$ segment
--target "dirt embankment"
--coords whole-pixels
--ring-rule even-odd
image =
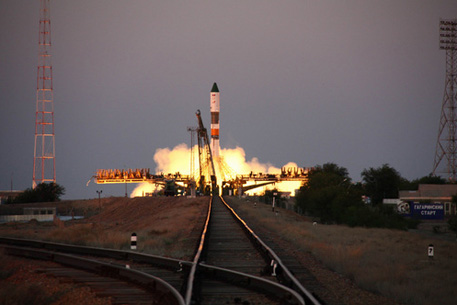
[[[443,240],[431,239],[426,236],[410,232],[381,229],[351,228],[344,226],[314,224],[307,219],[289,211],[279,209],[279,214],[272,213],[270,206],[232,198],[232,202],[240,214],[256,232],[262,232],[276,238],[276,242],[309,268],[340,304],[354,305],[371,304],[454,304],[457,296],[455,292],[457,265],[456,257],[457,243]],[[196,199],[178,198],[105,198],[100,201],[94,200],[63,202],[56,204],[58,212],[85,216],[85,218],[66,222],[57,221],[46,223],[37,222],[0,224],[0,235],[51,240],[77,244],[129,250],[131,233],[137,233],[139,251],[189,260],[197,244],[200,232],[205,220],[209,198],[201,197]],[[435,257],[432,261],[427,258],[427,248],[430,243],[435,244]],[[47,203],[41,206],[52,206]]]
[[[75,244],[118,249],[130,249],[130,236],[134,231],[138,237],[138,251],[148,253],[190,260],[199,239],[199,234],[205,222],[209,200],[208,196],[191,199],[180,197],[149,197],[145,198],[108,198],[88,200],[6,206],[1,206],[0,213],[7,214],[22,213],[22,207],[56,207],[59,215],[85,216],[83,219],[64,221],[56,219],[52,222],[38,222],[34,220],[24,223],[10,223],[0,224],[0,236],[7,236],[45,240]],[[12,258],[0,252],[0,304],[73,304],[106,305],[111,304],[110,298],[99,298],[86,287],[49,277],[38,271],[43,268],[52,267],[53,263],[24,259]]]
[[[138,250],[143,252],[184,259],[191,257],[198,239],[196,232],[200,231],[203,225],[209,201],[208,197],[191,198],[179,197],[158,197],[128,198],[108,198],[89,200],[19,205],[4,207],[2,212],[9,208],[16,210],[25,207],[56,207],[58,215],[81,216],[85,218],[63,222],[56,218],[53,222],[42,222],[32,221],[25,223],[8,223],[0,225],[0,235],[47,240],[83,245],[119,249],[129,249],[131,233],[136,233],[138,237]]]
[[[457,279],[455,275],[457,271],[457,243],[413,232],[385,229],[352,228],[340,225],[329,225],[315,224],[307,218],[290,211],[278,209],[278,214],[273,213],[270,205],[237,198],[229,196],[228,203],[233,205],[236,210],[259,235],[264,234],[274,238],[275,242],[285,248],[308,268],[312,271],[318,280],[339,300],[340,304],[358,305],[371,304],[395,304],[434,305],[455,304]],[[434,244],[435,254],[433,259],[428,259],[427,252],[429,244]]]
[[[5,304],[26,305],[30,304],[39,305],[60,305],[75,304],[98,305],[112,305],[111,297],[97,297],[95,293],[88,287],[66,281],[61,281],[57,278],[51,277],[40,271],[45,268],[55,268],[59,265],[51,262],[21,259],[5,255],[0,249],[0,259],[2,263],[0,265],[0,304]]]

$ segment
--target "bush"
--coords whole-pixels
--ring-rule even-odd
[[[457,217],[456,215],[452,217],[448,220],[448,226],[450,230],[457,234]]]
[[[352,227],[361,226],[371,228],[388,228],[404,230],[417,227],[419,221],[406,219],[396,213],[391,207],[383,206],[378,206],[374,207],[370,206],[351,206],[345,211],[342,222]]]
[[[275,206],[278,207],[285,207],[285,199],[280,196],[274,196],[275,193],[280,194],[280,192],[276,189],[272,189],[274,190],[266,190],[263,196],[259,196],[259,201],[269,205],[272,205],[273,201],[273,197],[275,197]]]
[[[308,177],[308,183],[303,185],[296,196],[297,207],[308,215],[319,218],[321,223],[334,224],[346,224],[352,227],[359,226],[374,228],[372,227],[382,228],[381,227],[405,230],[411,227],[417,226],[417,221],[410,221],[395,212],[392,208],[383,205],[367,206],[362,200],[362,195],[365,191],[362,184],[352,184],[345,168],[330,163],[319,166],[309,172]],[[387,172],[383,177],[387,185],[391,176],[397,176],[397,172],[386,165],[382,169],[382,173]],[[377,173],[373,168],[371,171]],[[365,179],[371,181],[370,177]],[[398,176],[396,180],[401,181]]]
[[[65,188],[55,183],[42,183],[38,185],[33,189],[31,188],[26,189],[23,193],[17,196],[13,201],[13,203],[22,203],[45,202],[49,202],[60,201],[60,197],[65,193]]]

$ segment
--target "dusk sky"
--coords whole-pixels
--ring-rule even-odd
[[[439,18],[457,18],[457,0],[338,0],[290,1],[247,0],[240,1],[59,0],[51,2],[52,45],[57,182],[66,188],[64,199],[96,198],[96,190],[103,190],[103,196],[124,196],[124,185],[100,186],[86,183],[98,168],[156,168],[153,157],[157,149],[191,143],[187,127],[197,125],[195,113],[200,108],[206,128],[210,126],[210,89],[216,81],[221,92],[220,141],[222,148],[243,147],[247,160],[254,159],[280,167],[291,161],[304,168],[331,162],[347,168],[354,182],[361,181],[360,173],[367,168],[389,164],[409,180],[428,175],[432,169],[445,80],[445,52],[439,49]],[[0,0],[0,190],[10,190],[12,178],[14,189],[21,190],[32,186],[38,46],[39,0]]]

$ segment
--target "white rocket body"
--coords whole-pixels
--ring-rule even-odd
[[[211,149],[213,157],[219,157],[220,146],[219,143],[219,131],[220,125],[219,121],[220,105],[220,94],[216,83],[214,83],[211,92],[210,104],[211,118]]]

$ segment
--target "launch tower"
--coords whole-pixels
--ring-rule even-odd
[[[54,121],[53,90],[52,79],[51,50],[51,34],[50,11],[49,0],[40,0],[39,41],[37,76],[36,107],[35,130],[34,158],[33,171],[33,189],[39,184],[45,182],[56,182],[55,163],[55,144]]]

